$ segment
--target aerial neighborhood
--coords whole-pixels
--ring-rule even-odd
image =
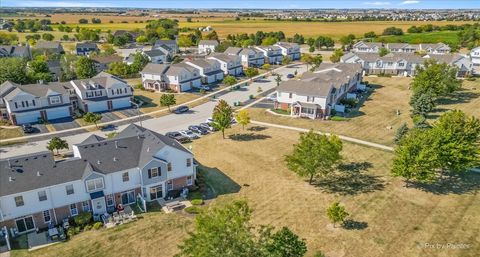
[[[140,256],[233,257],[422,256],[475,257],[480,252],[478,208],[480,183],[480,4],[464,1],[438,1],[369,2],[335,1],[334,8],[318,9],[306,0],[301,9],[294,3],[267,0],[250,3],[252,8],[236,8],[234,4],[208,0],[199,3],[181,0],[169,4],[146,1],[98,4],[81,0],[77,3],[53,1],[43,8],[45,2],[34,0],[26,5],[7,0],[0,13],[0,257],[39,256]]]

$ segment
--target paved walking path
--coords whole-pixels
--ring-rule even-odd
[[[371,147],[391,152],[393,152],[395,148],[375,143],[354,138],[346,136],[340,135],[338,135],[340,139],[349,142],[362,145]],[[296,127],[281,125],[256,121],[252,120],[251,123],[253,124],[265,126],[291,130],[302,132],[307,132],[310,130],[308,129],[307,129]],[[325,133],[317,131],[315,131],[315,132],[327,135],[331,135],[331,133]]]

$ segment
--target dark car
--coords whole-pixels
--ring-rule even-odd
[[[203,128],[208,130],[209,131],[216,131],[214,127],[209,123],[200,123],[199,126]]]
[[[289,74],[288,73],[287,78],[291,79],[295,77],[293,74]]]
[[[180,106],[178,107],[173,111],[177,114],[179,114],[189,111],[189,107],[187,106]]]
[[[187,143],[191,141],[188,137],[184,136],[178,132],[169,132],[165,134],[166,136],[176,140],[181,143]]]
[[[202,135],[204,135],[208,134],[208,130],[205,128],[199,126],[193,125],[192,125],[188,127],[188,129],[195,133]]]
[[[36,130],[30,125],[32,124],[23,124],[22,127],[23,132],[26,133],[32,133]]]

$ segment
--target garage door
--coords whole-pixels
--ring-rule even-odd
[[[88,111],[91,112],[101,112],[106,111],[108,110],[107,103],[106,101],[102,102],[94,102],[88,103]]]
[[[131,107],[130,99],[129,98],[127,99],[114,100],[112,101],[113,109],[118,109]]]
[[[30,113],[16,114],[16,123],[20,125],[21,124],[30,123],[34,123],[38,122],[38,118],[40,118],[40,112],[35,112],[37,113]]]
[[[70,117],[70,113],[68,108],[63,108],[61,109],[47,110],[47,116],[48,120],[52,120],[61,118]]]

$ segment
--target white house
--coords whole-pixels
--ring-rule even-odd
[[[219,44],[220,43],[216,40],[200,40],[198,44],[198,50],[199,54],[209,54],[215,52],[216,49]]]
[[[373,42],[369,42],[359,41],[352,46],[352,52],[365,53],[378,53],[381,48],[384,48],[388,50],[393,53],[406,53],[423,52],[429,54],[447,54],[451,52],[451,48],[447,45],[443,43],[429,44],[419,44],[397,43],[389,43]]]
[[[330,115],[331,110],[334,109],[336,104],[350,92],[354,91],[359,87],[362,80],[362,70],[360,64],[351,64],[341,63],[333,64],[323,63],[313,72],[305,72],[299,80],[290,80],[281,82],[277,90],[277,99],[274,104],[274,108],[289,111],[291,116],[301,117],[305,117],[313,119],[323,119]]]
[[[185,63],[171,64],[158,64],[148,63],[141,72],[143,85],[145,89],[161,92],[168,90],[172,90],[176,92],[182,92],[191,90],[194,87],[198,87],[202,84],[199,70]]]
[[[243,73],[243,69],[240,57],[234,55],[230,55],[223,53],[217,53],[207,57],[207,59],[214,60],[220,63],[220,67],[224,73],[225,75],[229,75],[236,76],[240,75]]]
[[[176,40],[157,40],[152,48],[152,50],[155,49],[161,50],[170,54],[170,56],[173,56],[179,52],[179,48]]]
[[[471,60],[474,66],[480,66],[480,47],[475,47],[477,48],[472,49],[470,53]]]
[[[273,64],[279,64],[282,62],[283,58],[282,50],[280,47],[276,46],[255,46],[255,50],[256,49],[263,53],[265,60],[266,63]]]
[[[189,60],[185,61],[186,64],[191,66],[198,70],[200,75],[203,78],[201,79],[203,84],[208,84],[223,80],[224,76],[224,74],[220,67],[220,62],[214,61],[216,60],[206,59],[197,59],[195,60]]]
[[[25,233],[46,227],[50,224],[62,224],[63,219],[73,217],[82,212],[90,212],[98,216],[116,211],[120,204],[124,206],[136,203],[137,199],[144,201],[151,201],[177,195],[179,190],[193,185],[196,175],[196,168],[192,153],[175,140],[132,124],[119,133],[114,139],[106,139],[93,135],[81,143],[73,145],[73,157],[60,161],[55,161],[51,152],[41,152],[4,159],[0,159],[0,227],[5,226],[19,234]]]
[[[290,57],[293,60],[299,60],[301,56],[300,50],[300,46],[296,43],[284,42],[278,42],[273,46],[277,46],[280,47],[282,55]]]
[[[262,52],[254,48],[253,48],[228,47],[225,51],[224,53],[228,55],[237,56],[239,56],[241,60],[242,65],[246,68],[251,67],[261,67],[265,62],[265,58]]]

